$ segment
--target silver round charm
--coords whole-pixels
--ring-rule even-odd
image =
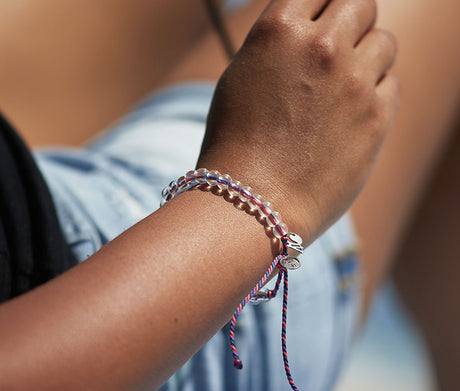
[[[281,266],[282,266],[289,270],[295,270],[301,267],[301,261],[297,258],[290,256],[285,256],[281,258],[280,261]]]

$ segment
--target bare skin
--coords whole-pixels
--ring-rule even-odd
[[[440,165],[440,174],[433,180],[429,191],[425,196],[416,216],[413,224],[398,253],[395,272],[395,280],[404,300],[409,307],[421,327],[431,352],[438,379],[438,390],[455,390],[459,388],[458,369],[457,365],[460,360],[460,341],[458,337],[458,325],[460,321],[460,308],[458,304],[458,288],[460,284],[460,271],[458,264],[460,257],[460,208],[451,206],[457,204],[460,197],[460,132],[458,132],[449,147]],[[459,124],[456,129],[460,130]]]
[[[42,0],[15,0],[0,2],[0,86],[0,106],[31,145],[50,144],[80,144],[116,119],[141,97],[150,91],[170,69],[172,63],[177,63],[190,49],[206,29],[207,25],[207,16],[201,0],[136,0],[135,5],[128,0],[76,1]]]
[[[146,385],[158,387],[229,319],[234,308],[260,277],[271,260],[272,250],[264,230],[249,217],[212,195],[193,192],[182,195],[120,236],[88,260],[57,279],[0,307],[0,389],[27,390],[33,383],[36,390],[114,390]],[[278,0],[272,2],[257,22],[244,46],[221,80],[210,114],[205,145],[198,164],[229,172],[271,200],[289,227],[303,236],[306,244],[310,243],[350,205],[369,175],[385,135],[393,120],[399,98],[397,80],[386,74],[396,55],[395,40],[389,32],[373,28],[376,8],[373,2],[367,0],[352,6],[348,2],[317,0],[309,2]],[[295,167],[299,156],[309,156],[291,177],[271,168],[273,160],[282,156],[287,167]],[[251,152],[262,165],[248,164],[246,151],[235,141],[241,136],[257,141]],[[265,97],[273,87],[282,92],[287,104],[278,108],[275,116],[271,115],[275,103]],[[255,64],[263,66],[273,84],[260,81],[247,90],[247,80],[258,80],[260,70]],[[279,150],[267,155],[266,148],[272,138],[283,135],[285,140]],[[211,242],[222,243],[216,251],[203,253],[201,246],[203,236]],[[240,115],[251,119],[251,129],[240,129]],[[159,262],[167,260],[168,267],[158,269],[158,262],[152,262],[152,253]],[[303,126],[314,121],[316,126],[303,132]],[[198,275],[201,282],[199,290],[192,290]],[[245,105],[237,91],[245,91]],[[47,308],[49,316],[43,319],[42,308]],[[164,230],[165,225],[177,227],[173,230]],[[293,189],[287,195],[280,188]],[[249,255],[253,261],[249,266],[246,260]],[[164,242],[174,247],[173,254]],[[269,174],[272,179],[270,183],[264,180]],[[287,137],[293,130],[296,137]],[[345,17],[349,23],[339,23]]]

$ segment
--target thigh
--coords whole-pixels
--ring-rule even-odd
[[[460,291],[460,240],[460,208],[458,204],[460,197],[460,124],[457,124],[458,133],[449,146],[426,195],[421,204],[404,244],[398,254],[395,276],[401,296],[419,323],[431,352],[436,370],[440,390],[455,390],[460,388],[457,365],[460,361],[460,341],[458,337],[458,331],[460,323],[460,309],[458,302]]]
[[[400,113],[389,135],[374,173],[352,209],[358,233],[361,240],[361,248],[366,268],[369,292],[378,284],[397,251],[433,171],[443,152],[447,141],[454,131],[453,127],[460,95],[460,24],[455,21],[460,13],[460,3],[456,1],[445,1],[440,8],[439,2],[428,0],[414,2],[394,0],[379,1],[380,10],[379,25],[394,32],[399,42],[399,56],[393,72],[399,77],[402,87],[403,95]]]
[[[157,86],[158,80],[183,56],[206,29],[210,26],[202,0],[158,0],[154,1],[104,0],[75,0],[61,1],[57,0],[25,1],[6,0],[0,2],[0,108],[21,132],[26,141],[33,145],[54,144],[76,145],[86,140],[118,118],[144,95]]]

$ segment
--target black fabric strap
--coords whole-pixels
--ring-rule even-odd
[[[77,263],[66,243],[58,222],[55,209],[48,188],[29,151],[20,138],[7,121],[0,114],[0,303],[26,292],[62,273]]]

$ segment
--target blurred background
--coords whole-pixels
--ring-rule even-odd
[[[389,283],[385,288],[380,291],[371,310],[367,324],[358,338],[348,363],[336,389],[338,391],[408,391],[437,391],[435,376],[430,359],[423,340],[416,326],[402,307],[394,287]]]

